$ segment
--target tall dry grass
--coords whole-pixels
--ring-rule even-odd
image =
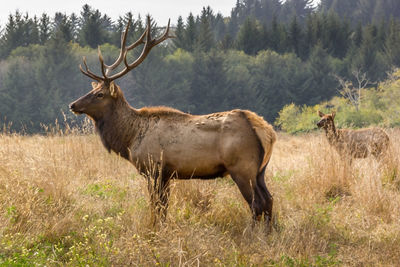
[[[299,136],[279,135],[267,173],[267,185],[274,197],[273,231],[268,234],[262,224],[253,226],[250,212],[238,189],[230,178],[202,181],[173,181],[167,221],[153,226],[146,181],[127,161],[106,152],[97,136],[70,130],[67,135],[53,130],[49,136],[28,136],[6,133],[0,134],[0,265],[57,265],[120,266],[126,265],[149,266],[159,265],[164,266],[246,266],[253,265],[276,266],[329,266],[340,265],[355,266],[376,265],[395,266],[400,263],[400,180],[399,175],[400,131],[389,130],[392,146],[388,159],[380,163],[371,158],[355,160],[351,167],[332,150],[321,133]]]

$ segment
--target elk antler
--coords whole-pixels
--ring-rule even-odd
[[[90,71],[87,65],[85,56],[83,58],[83,62],[86,70],[83,69],[81,65],[79,66],[82,73],[91,78],[100,82],[103,81],[109,83],[114,80],[122,76],[142,63],[149,53],[152,48],[165,40],[169,38],[173,38],[174,36],[169,35],[170,23],[170,19],[168,22],[167,28],[161,36],[152,40],[151,35],[151,28],[150,17],[148,14],[146,29],[137,41],[130,45],[126,46],[127,35],[131,21],[129,21],[127,25],[125,30],[121,36],[121,46],[120,53],[117,59],[113,64],[109,65],[105,64],[105,63],[99,46],[98,51],[99,60],[101,64],[101,69],[103,77],[97,75]],[[127,61],[127,52],[142,44],[144,44],[142,51],[139,57],[134,61],[130,65]],[[124,61],[125,67],[122,71],[111,76],[108,76],[111,72],[119,66],[122,61]]]

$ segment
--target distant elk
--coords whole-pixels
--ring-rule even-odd
[[[108,151],[113,151],[128,160],[144,175],[148,174],[149,170],[156,167],[154,185],[158,184],[156,192],[157,198],[155,205],[158,214],[165,218],[169,192],[169,183],[171,179],[212,179],[230,174],[249,206],[255,219],[265,218],[268,223],[271,219],[273,199],[266,186],[264,178],[267,165],[270,159],[276,135],[271,125],[251,111],[239,109],[205,115],[191,115],[169,107],[146,107],[139,109],[135,109],[128,104],[120,87],[114,83],[114,80],[121,77],[142,63],[152,48],[170,37],[169,32],[169,23],[164,33],[158,38],[151,38],[151,24],[148,16],[146,30],[137,41],[126,47],[129,22],[121,37],[121,49],[117,60],[111,65],[106,65],[99,49],[102,76],[98,76],[89,70],[84,57],[83,61],[85,70],[80,66],[82,73],[96,81],[92,83],[93,90],[70,104],[70,110],[76,114],[86,114],[94,121],[96,129],[101,138],[103,144]],[[139,57],[130,64],[127,59],[127,52],[139,46],[143,45],[142,51]],[[115,70],[123,61],[124,69],[116,74],[111,75],[111,71]]]
[[[351,163],[353,158],[365,158],[372,155],[379,160],[386,154],[389,146],[389,136],[380,128],[372,128],[355,130],[345,129],[336,129],[334,124],[335,112],[329,114],[325,114],[319,111],[317,112],[321,119],[317,124],[318,127],[324,129],[329,143],[337,150],[340,155],[344,157],[349,156],[350,162]]]

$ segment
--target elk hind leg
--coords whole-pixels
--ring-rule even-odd
[[[263,214],[270,214],[269,205],[272,211],[272,202],[269,202],[266,192],[259,184],[256,178],[257,174],[251,176],[244,174],[240,172],[231,171],[230,173],[232,177],[249,206],[252,212],[253,218],[254,220],[258,220],[263,217]],[[254,177],[254,179],[249,179],[249,177]]]
[[[371,147],[371,153],[375,158],[378,162],[385,162],[390,153],[389,148],[389,139],[385,139],[380,142],[374,143]]]
[[[259,196],[261,200],[260,202],[262,207],[262,211],[261,216],[265,218],[265,219],[269,224],[270,220],[271,222],[272,216],[273,198],[266,186],[264,176],[265,178],[265,173],[266,165],[261,172],[257,175],[257,188],[260,192],[259,191]]]

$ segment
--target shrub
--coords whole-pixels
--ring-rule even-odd
[[[296,104],[290,103],[292,104],[287,105],[279,112],[279,116],[275,122],[275,125],[279,127],[284,131],[289,133],[308,132],[316,129],[316,124],[319,119],[316,115],[318,110],[320,109],[320,105],[310,106],[305,105],[301,107],[294,105]]]

